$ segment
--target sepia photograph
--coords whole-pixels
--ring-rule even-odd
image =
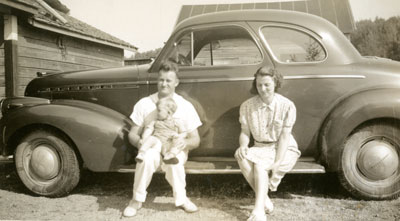
[[[198,221],[337,220],[400,220],[400,0],[91,0],[0,0],[0,220],[123,220]]]

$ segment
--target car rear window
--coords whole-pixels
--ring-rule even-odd
[[[266,26],[261,29],[263,35],[273,55],[278,61],[286,63],[301,62],[315,62],[324,60],[326,57],[326,53],[324,49],[320,43],[313,37],[307,33],[296,30],[290,28],[282,27],[276,27]]]

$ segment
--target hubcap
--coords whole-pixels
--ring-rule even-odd
[[[391,176],[398,170],[399,164],[399,158],[398,154],[393,145],[383,140],[373,140],[364,144],[360,150],[358,156],[357,161],[357,165],[360,171],[368,178],[376,181],[385,179]]]
[[[40,145],[35,148],[32,153],[30,163],[31,168],[33,173],[40,178],[45,180],[49,180],[55,177],[58,173],[60,169],[60,165],[59,158],[57,154],[53,149],[48,146],[44,145]]]

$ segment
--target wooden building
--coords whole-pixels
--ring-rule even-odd
[[[148,64],[154,61],[155,58],[143,58],[139,59],[125,59],[125,63],[124,61],[125,66],[133,65],[137,65]]]
[[[47,73],[124,66],[124,50],[137,51],[136,47],[97,29],[68,15],[68,9],[57,0],[0,0],[0,98],[16,96],[23,96],[24,90],[28,82],[37,76],[37,72],[45,72]],[[62,5],[56,10],[49,5]]]

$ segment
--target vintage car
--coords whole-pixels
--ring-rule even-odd
[[[187,173],[207,174],[216,173],[241,173],[233,156],[238,146],[240,127],[238,120],[240,104],[253,95],[249,93],[255,71],[262,66],[274,67],[284,75],[285,82],[279,93],[291,99],[297,107],[297,119],[293,132],[303,155],[291,173],[314,173],[337,172],[343,186],[356,197],[367,199],[387,199],[399,197],[400,190],[400,63],[388,59],[362,57],[345,36],[331,23],[319,17],[298,12],[267,10],[244,10],[213,13],[192,17],[178,24],[162,51],[152,64],[105,69],[41,75],[30,82],[25,91],[25,97],[8,98],[1,101],[2,118],[0,123],[1,141],[0,149],[3,156],[13,155],[18,175],[26,187],[36,194],[48,196],[61,196],[67,194],[78,184],[82,167],[97,172],[115,171],[122,172],[134,172],[135,165],[131,162],[135,155],[135,148],[129,144],[125,134],[133,124],[129,117],[135,104],[140,98],[156,92],[157,71],[162,61],[169,60],[177,62],[180,68],[180,83],[176,91],[195,106],[203,124],[199,129],[201,145],[191,152],[186,167]]]

